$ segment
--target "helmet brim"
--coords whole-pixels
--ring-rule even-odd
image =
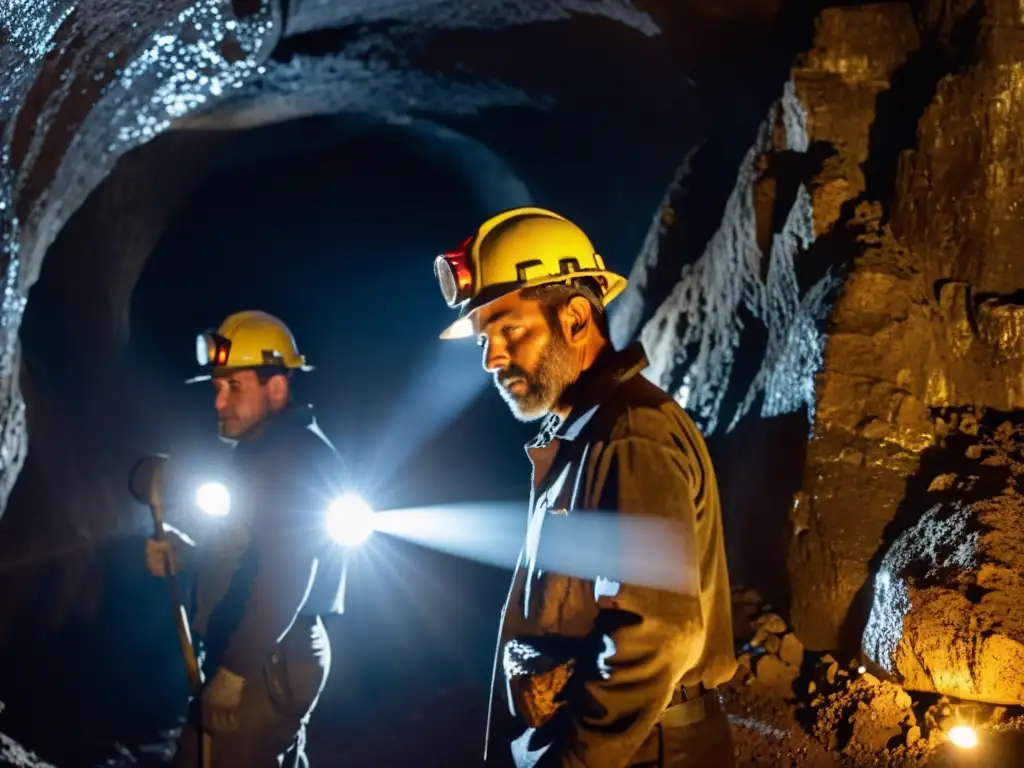
[[[215,378],[229,375],[233,372],[247,370],[256,370],[265,366],[240,366],[238,367],[225,367],[217,368],[211,373],[199,375],[188,379],[183,382],[187,385],[210,381]],[[297,367],[285,370],[308,372],[315,370],[315,366],[304,364]]]
[[[602,296],[602,305],[606,306],[623,292],[627,284],[627,279],[619,274],[606,270],[577,271],[569,275],[546,276],[520,283],[511,283],[500,286],[493,286],[494,290],[481,292],[478,296],[464,304],[461,309],[459,318],[450,324],[438,337],[443,340],[465,339],[473,335],[473,317],[475,313],[506,295],[523,289],[545,285],[561,283],[576,279],[603,277],[608,285]]]

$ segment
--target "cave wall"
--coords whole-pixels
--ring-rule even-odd
[[[819,647],[856,642],[865,624],[872,589],[869,565],[913,520],[897,513],[909,503],[908,484],[922,469],[922,455],[934,446],[944,429],[940,409],[953,407],[1010,411],[1021,408],[1021,309],[1014,296],[1021,288],[1024,262],[1019,253],[1021,187],[1015,169],[1021,157],[1019,88],[1023,32],[1018,4],[1012,2],[924,4],[916,20],[921,43],[894,76],[887,98],[878,98],[865,197],[853,206],[845,225],[861,243],[834,311],[817,393],[818,413],[805,476],[805,493],[795,507],[798,529],[791,567],[802,576],[794,617],[808,642]],[[894,135],[906,138],[906,146],[887,146]]]
[[[337,3],[172,0],[144,5],[103,0],[29,2],[22,0],[0,6],[0,209],[0,258],[4,272],[0,361],[0,506],[5,506],[26,453],[25,408],[19,387],[17,335],[29,288],[37,278],[45,252],[67,220],[126,153],[169,129],[246,129],[312,114],[339,113],[369,115],[399,123],[416,116],[472,116],[497,105],[550,109],[552,95],[507,84],[463,52],[496,50],[495,35],[534,25],[601,19],[605,44],[622,45],[609,28],[648,39],[660,31],[653,18],[627,1],[475,4],[413,0],[371,7]],[[532,63],[534,72],[558,71],[539,59]]]
[[[1024,20],[1016,3],[1010,2],[885,2],[825,8],[814,19],[813,32],[740,160],[730,191],[700,198],[708,174],[736,156],[713,139],[687,155],[655,218],[614,324],[620,342],[638,329],[652,354],[651,376],[694,413],[717,453],[734,579],[781,593],[800,637],[811,648],[857,647],[866,620],[875,564],[899,534],[916,523],[924,509],[908,498],[922,488],[922,458],[947,431],[942,408],[1012,411],[1021,407],[1021,271],[1020,92]],[[789,476],[781,484],[762,469],[741,492],[755,465]],[[806,414],[804,434],[779,423]],[[756,554],[766,536],[777,556]],[[718,210],[712,227],[701,217]],[[772,441],[773,430],[790,437]],[[780,524],[788,533],[773,539]]]

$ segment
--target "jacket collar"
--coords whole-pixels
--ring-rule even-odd
[[[527,444],[526,449],[543,447],[555,440],[574,440],[578,438],[599,408],[619,386],[642,372],[650,364],[642,343],[638,341],[619,351],[610,350],[602,355],[581,377],[572,387],[575,404],[564,420],[554,413],[546,417],[537,436]]]
[[[312,406],[304,405],[289,405],[279,411],[270,414],[259,424],[243,436],[235,443],[234,450],[244,452],[259,452],[285,434],[294,432],[298,429],[308,429],[311,424],[315,424],[315,418]]]

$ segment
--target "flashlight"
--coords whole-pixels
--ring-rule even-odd
[[[225,517],[230,510],[231,500],[230,494],[226,486],[219,482],[208,482],[199,486],[196,491],[195,501],[200,510],[213,517]]]
[[[325,522],[328,534],[335,542],[347,547],[357,547],[363,544],[375,530],[374,511],[366,501],[354,494],[346,494],[332,501],[327,509]]]

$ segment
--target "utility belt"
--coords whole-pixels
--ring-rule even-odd
[[[700,723],[722,712],[717,689],[707,689],[702,683],[692,686],[680,686],[661,716],[659,722],[663,728],[679,728]]]

